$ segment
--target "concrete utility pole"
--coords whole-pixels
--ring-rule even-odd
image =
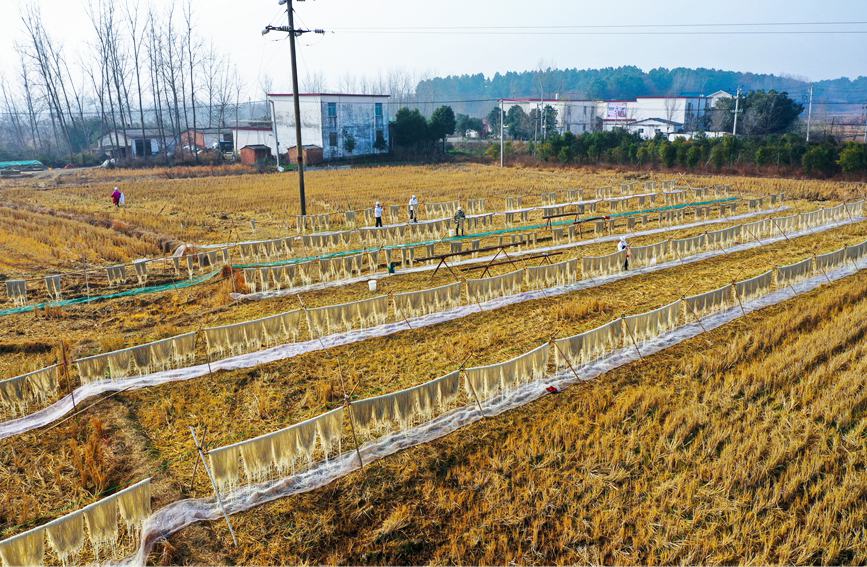
[[[737,121],[738,121],[739,105],[740,87],[738,87],[736,93],[736,99],[734,113],[734,117],[732,135],[736,137]]]
[[[807,120],[806,143],[809,143],[810,140],[811,124],[812,102],[813,98],[813,86],[811,82],[809,93],[808,114]]]
[[[504,116],[503,101],[501,98],[500,103],[500,112],[501,110],[500,119],[500,166],[504,168]]]
[[[296,150],[299,178],[299,189],[301,214],[306,215],[306,204],[303,159],[303,149],[301,131],[300,100],[298,83],[295,38],[305,33],[313,32],[319,34],[324,34],[324,30],[318,29],[314,30],[294,29],[294,19],[293,0],[278,0],[278,5],[287,4],[288,26],[266,26],[262,32],[262,36],[273,30],[289,33],[291,68],[296,136]],[[276,131],[276,116],[272,113],[272,119]]]

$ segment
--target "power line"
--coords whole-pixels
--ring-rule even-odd
[[[760,31],[738,30],[712,31],[637,31],[619,32],[615,31],[601,32],[533,30],[514,30],[510,31],[492,30],[464,30],[454,29],[432,30],[407,30],[368,28],[363,30],[345,30],[339,31],[332,29],[332,33],[363,34],[368,34],[372,33],[394,35],[476,35],[499,36],[535,36],[539,35],[554,36],[668,36],[677,35],[688,36],[717,35],[721,36],[732,35],[859,35],[867,34],[867,30],[768,30]]]
[[[396,30],[453,30],[457,29],[476,30],[488,29],[495,30],[518,29],[615,29],[656,28],[712,27],[724,27],[797,26],[842,25],[865,25],[867,21],[808,21],[806,22],[751,22],[729,23],[675,23],[653,24],[594,24],[572,25],[529,25],[507,26],[485,25],[439,26],[383,26],[361,27],[337,27],[331,29],[344,31]]]

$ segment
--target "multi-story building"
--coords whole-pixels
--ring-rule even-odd
[[[548,106],[552,107],[556,112],[557,131],[561,133],[570,132],[577,134],[591,131],[595,128],[597,107],[595,100],[569,99],[516,98],[514,99],[503,99],[504,113],[513,106],[517,105],[527,114],[537,110],[536,116],[541,116],[542,109]]]
[[[302,146],[317,146],[322,148],[325,160],[383,153],[388,151],[389,144],[388,123],[388,95],[307,93],[299,94],[302,138]],[[276,137],[273,152],[279,151],[281,156],[296,145],[296,136],[293,94],[267,94]]]

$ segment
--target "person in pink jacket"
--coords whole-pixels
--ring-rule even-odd
[[[111,196],[113,204],[117,207],[119,207],[121,196],[121,192],[120,192],[118,187],[115,187],[113,192]]]

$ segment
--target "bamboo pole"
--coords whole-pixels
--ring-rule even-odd
[[[742,303],[740,297],[737,292],[737,288],[734,280],[732,283],[734,295],[740,307],[743,316],[746,316],[746,313]]]
[[[548,341],[554,345],[555,349],[559,352],[561,356],[568,366],[571,371],[574,375],[579,382],[581,379],[574,367],[569,360],[567,356],[563,352],[557,344],[555,339],[553,337]]]
[[[192,494],[194,491],[194,485],[195,479],[197,472],[197,468],[200,460],[194,460],[194,466],[191,477],[189,490]],[[208,427],[206,423],[204,430],[201,440],[203,448],[206,447],[206,439],[208,431]]]
[[[237,539],[232,525],[227,514],[223,501],[212,472],[208,466],[205,458],[203,450],[196,436],[195,429],[191,426],[189,426],[190,433],[194,441],[195,447],[210,481],[223,516],[226,522],[234,544],[237,548],[238,544]]]
[[[636,340],[632,332],[629,328],[625,321],[625,315],[621,315],[621,320],[624,327],[629,335],[635,349],[639,357],[639,359],[643,359],[643,355],[641,353]]]

